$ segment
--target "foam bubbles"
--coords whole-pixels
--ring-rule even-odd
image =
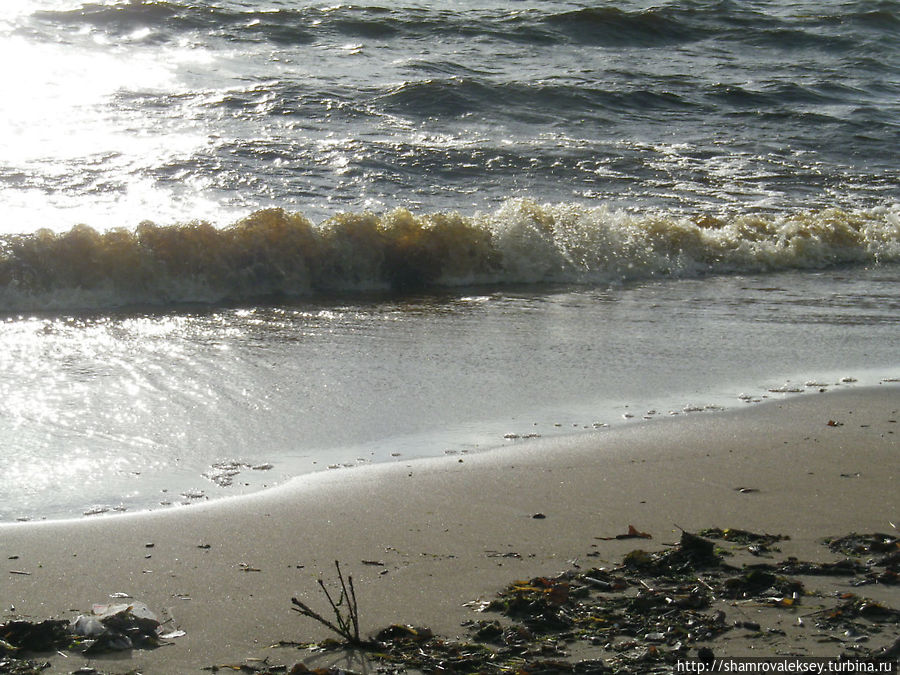
[[[632,214],[602,205],[544,204],[519,199],[506,201],[498,210],[469,217],[451,212],[416,214],[402,208],[381,215],[369,212],[341,213],[316,226],[300,214],[273,209],[258,211],[231,226],[219,229],[203,221],[162,227],[145,221],[134,230],[116,229],[103,232],[81,225],[59,235],[44,229],[33,234],[7,236],[0,240],[0,308],[9,312],[30,309],[101,308],[132,304],[212,303],[287,296],[313,296],[320,293],[383,290],[405,291],[473,285],[556,284],[605,285],[652,278],[694,278],[706,275],[824,269],[839,265],[900,262],[900,206],[854,211],[831,209],[771,215],[751,214],[727,218],[699,214],[691,217],[665,213]]]

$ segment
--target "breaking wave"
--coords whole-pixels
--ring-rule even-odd
[[[810,212],[726,217],[631,213],[575,204],[540,204],[527,200],[509,200],[498,210],[469,217],[449,212],[416,215],[403,208],[382,215],[346,212],[317,225],[301,215],[278,209],[261,210],[221,230],[203,221],[162,227],[145,221],[134,230],[116,229],[100,232],[81,224],[60,235],[47,230],[0,238],[0,312],[126,307],[126,305],[236,302],[275,297],[307,297],[325,293],[385,290],[402,292],[471,285],[569,284],[604,285],[644,279],[698,277],[715,274],[818,270],[835,266],[900,262],[900,205],[851,212],[836,208]]]

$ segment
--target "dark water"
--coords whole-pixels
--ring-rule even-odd
[[[0,110],[11,150],[0,162],[0,194],[4,199],[4,230],[66,229],[78,221],[95,227],[132,226],[145,219],[165,224],[199,218],[223,225],[262,207],[302,211],[316,223],[341,211],[388,210],[400,206],[426,212],[490,210],[511,198],[610,206],[644,212],[654,209],[692,214],[830,208],[866,208],[897,203],[900,129],[900,4],[895,0],[844,2],[705,1],[671,2],[390,2],[355,4],[304,2],[57,2],[17,3],[0,16],[0,36],[6,61],[20,63]]]

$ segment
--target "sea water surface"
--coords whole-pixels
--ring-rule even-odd
[[[670,414],[695,414],[772,397],[900,378],[900,1],[495,2],[368,2],[15,0],[0,12],[0,270],[0,519],[34,519],[173,506],[264,487],[310,471],[484,449],[541,435],[591,431]]]

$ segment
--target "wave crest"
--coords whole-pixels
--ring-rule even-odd
[[[344,212],[316,226],[302,215],[277,209],[261,210],[221,230],[203,221],[162,227],[145,221],[134,230],[115,229],[100,233],[82,224],[60,235],[47,230],[0,238],[0,311],[106,308],[137,304],[215,303],[278,296],[311,296],[321,293],[384,290],[408,291],[437,287],[550,283],[605,284],[659,277],[697,277],[710,274],[757,273],[826,268],[837,265],[900,262],[900,205],[857,211],[836,209],[775,215],[743,215],[731,218],[661,214],[636,215],[599,206],[572,204],[540,204],[527,200],[509,200],[495,212],[467,217],[457,213],[414,214],[403,208],[384,214]]]

